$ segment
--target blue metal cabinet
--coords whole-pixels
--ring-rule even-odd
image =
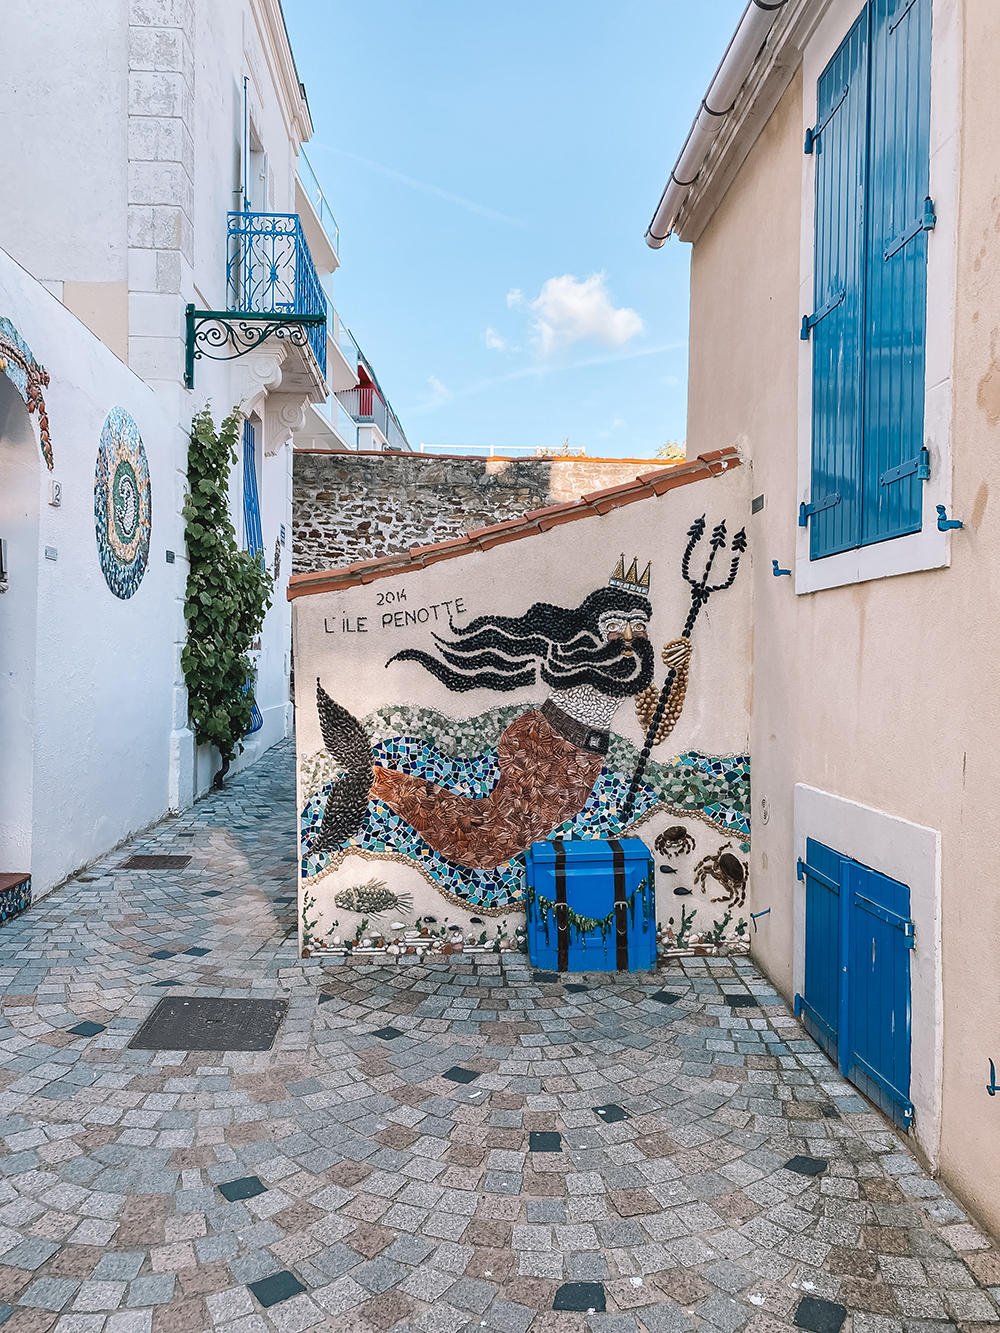
[[[530,962],[537,968],[561,971],[634,971],[655,968],[657,955],[653,866],[647,846],[640,838],[613,840],[576,840],[533,843],[526,856],[528,945]]]

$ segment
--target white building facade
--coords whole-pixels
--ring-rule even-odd
[[[320,280],[338,267],[336,223],[301,149],[313,128],[277,0],[55,0],[42,8],[13,0],[6,11],[0,62],[0,106],[4,119],[0,226],[0,550],[0,874],[30,874],[35,898],[130,835],[206,792],[219,765],[219,754],[194,744],[181,665],[187,568],[183,514],[190,421],[208,402],[218,425],[235,405],[243,416],[240,454],[230,479],[231,512],[238,542],[263,554],[274,591],[254,656],[255,727],[233,769],[251,762],[290,731],[290,612],[284,591],[291,568],[292,439],[346,381],[335,339],[336,319]],[[18,896],[0,892],[0,919],[18,909]]]

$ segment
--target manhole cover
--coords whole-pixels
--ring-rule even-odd
[[[193,858],[189,855],[173,855],[157,854],[155,855],[134,855],[119,868],[125,869],[148,870],[177,870],[182,869],[188,865]]]
[[[287,1001],[180,997],[166,997],[159,1003],[129,1043],[129,1048],[143,1050],[265,1051],[271,1048],[287,1007]]]

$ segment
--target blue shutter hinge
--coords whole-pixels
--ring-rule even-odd
[[[933,201],[928,196],[924,201],[922,213],[909,227],[886,246],[883,252],[883,260],[887,261],[904,248],[908,242],[925,231],[933,230],[936,224],[936,218]]]
[[[801,528],[806,526],[811,516],[833,507],[841,502],[841,496],[836,493],[827,495],[824,499],[817,502],[808,504],[804,502],[800,504],[799,511],[798,524]]]
[[[774,577],[787,576],[791,574],[791,570],[780,568],[777,559],[772,559],[772,572]]]
[[[996,1083],[996,1073],[994,1063],[992,1059],[989,1060],[990,1070],[990,1082],[986,1087],[986,1092],[992,1097],[996,1095],[997,1091],[1000,1091]]]
[[[964,525],[962,521],[947,518],[946,507],[940,504],[936,506],[937,514],[937,527],[939,531],[946,531],[950,529],[961,529]]]
[[[846,290],[841,289],[813,314],[809,316],[803,316],[800,331],[800,339],[808,342],[811,328],[822,320],[841,304],[845,300]]]
[[[804,153],[812,156],[816,141],[828,123],[847,97],[850,85],[846,85],[842,90],[831,106],[825,117],[814,127],[807,128],[804,144]]]
[[[924,448],[914,457],[885,472],[880,475],[880,485],[886,486],[914,474],[918,479],[925,480],[929,479],[930,473],[928,449]]]
[[[796,876],[798,881],[804,881],[805,877],[805,864],[801,858],[797,858],[796,869]]]

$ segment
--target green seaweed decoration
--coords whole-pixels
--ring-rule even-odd
[[[726,928],[732,918],[732,911],[728,909],[721,921],[716,921],[711,929],[704,938],[709,944],[718,945],[722,944]]]
[[[675,947],[680,948],[686,947],[687,939],[691,931],[694,918],[697,913],[697,909],[692,909],[690,913],[686,913],[682,905],[681,918],[681,924],[676,934]]]
[[[551,909],[555,919],[557,910],[565,910],[568,928],[576,931],[578,944],[586,950],[586,937],[596,931],[601,931],[602,948],[606,948],[608,935],[614,926],[616,906],[604,918],[592,918],[581,915],[567,904],[560,904],[548,899],[529,886],[526,895],[527,912],[530,917],[536,905],[547,946],[550,942],[548,914]],[[645,891],[649,880],[645,876],[625,901],[630,913],[631,925],[635,926],[635,908],[637,899],[641,900],[643,913],[643,933],[648,931],[650,919],[648,898]]]

